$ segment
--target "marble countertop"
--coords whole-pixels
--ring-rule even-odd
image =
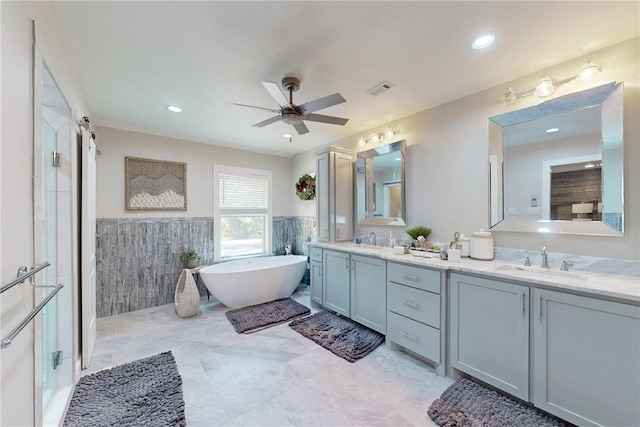
[[[481,261],[463,257],[458,263],[440,259],[438,254],[430,254],[425,252],[397,255],[393,253],[391,248],[365,245],[357,245],[353,243],[329,243],[315,242],[311,244],[316,247],[349,252],[355,254],[377,257],[389,261],[455,272],[476,274],[488,276],[499,279],[521,282],[532,285],[539,285],[546,288],[553,289],[574,291],[580,293],[619,299],[635,304],[640,304],[640,279],[636,277],[619,276],[581,271],[571,271],[567,272],[557,269],[543,269],[537,266],[529,267],[512,263],[496,261]]]

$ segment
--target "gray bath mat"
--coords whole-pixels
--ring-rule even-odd
[[[182,388],[182,380],[171,352],[166,352],[157,355],[101,371],[81,378],[76,386],[65,421],[63,426],[186,426],[185,411]]]
[[[459,379],[442,394],[440,398],[434,401],[427,412],[430,418],[440,426],[455,427],[497,426],[524,427],[565,427],[570,425],[520,401],[485,387],[469,379]]]
[[[384,342],[384,336],[379,333],[346,318],[341,317],[329,312],[323,311],[304,318],[295,320],[288,325],[293,329],[342,358],[350,362],[354,362],[366,356]]]
[[[225,313],[229,321],[238,333],[249,333],[277,325],[290,320],[310,313],[310,309],[290,298],[285,298],[237,309],[230,310]]]

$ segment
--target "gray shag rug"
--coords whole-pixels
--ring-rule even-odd
[[[386,340],[383,335],[349,319],[341,317],[329,312],[323,311],[304,318],[295,320],[289,324],[291,328],[342,358],[350,362],[354,362],[366,356]]]
[[[182,389],[182,380],[171,352],[166,352],[154,356],[118,366],[82,377],[77,384],[63,425],[83,427],[99,426],[186,426],[185,413],[185,406]]]
[[[517,427],[566,427],[570,425],[520,401],[483,386],[474,381],[462,378],[453,383],[440,397],[432,403],[427,412],[430,418],[437,424],[444,427],[467,427],[490,426],[500,427],[504,426]]]
[[[227,318],[238,333],[250,333],[286,322],[292,319],[309,314],[311,309],[289,298],[285,298],[237,309],[230,310],[225,313]]]

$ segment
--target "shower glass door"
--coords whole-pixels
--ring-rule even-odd
[[[51,264],[43,273],[36,284],[41,285],[39,299],[46,297],[53,289],[45,286],[54,286],[60,283],[65,285],[52,300],[43,308],[41,320],[38,324],[41,338],[40,350],[36,356],[38,367],[42,374],[41,424],[59,426],[70,396],[74,377],[74,329],[73,278],[72,213],[71,110],[46,64],[41,63],[40,107],[36,119],[34,147],[34,216],[35,262],[47,261]]]

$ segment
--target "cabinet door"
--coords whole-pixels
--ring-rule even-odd
[[[329,219],[330,215],[329,210],[329,201],[330,197],[329,184],[329,152],[316,156],[316,185],[317,229],[317,240],[319,241],[328,242],[330,238],[329,231]]]
[[[451,332],[450,345],[452,366],[528,402],[529,368],[529,322],[528,303],[529,287],[457,274],[451,274]]]
[[[368,257],[353,255],[351,257],[351,318],[356,321],[372,329],[384,334],[386,333],[386,261]]]
[[[640,307],[546,290],[535,290],[534,341],[534,404],[544,410],[578,425],[640,426]]]
[[[323,295],[322,270],[323,264],[320,262],[312,261],[310,264],[311,296],[311,300],[316,303],[322,305],[323,301],[322,297]]]
[[[328,250],[323,250],[323,306],[347,317],[350,317],[350,255],[345,253]]]
[[[334,153],[334,166],[333,170],[334,176],[334,212],[331,212],[331,218],[333,222],[332,227],[335,233],[335,241],[347,241],[352,239],[353,235],[353,169],[353,156],[349,154],[339,153]]]

